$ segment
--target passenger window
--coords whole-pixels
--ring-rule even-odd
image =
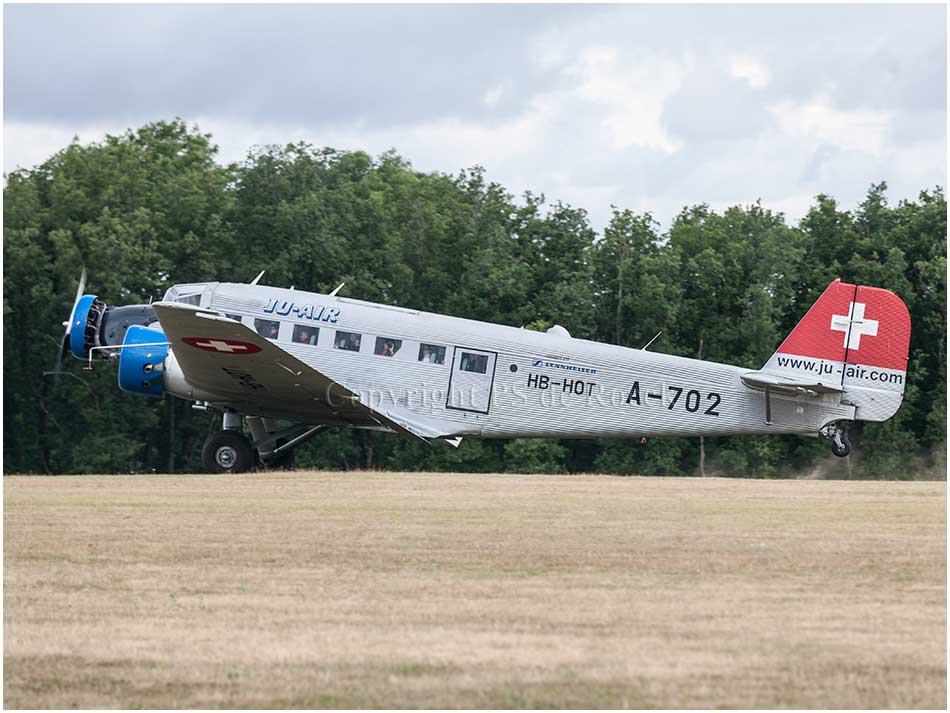
[[[334,343],[334,348],[345,350],[358,352],[360,350],[361,342],[361,336],[360,334],[337,331]]]
[[[484,374],[487,372],[488,360],[488,355],[482,355],[463,352],[461,356],[460,367],[461,371],[471,372]]]
[[[279,328],[279,322],[275,320],[268,320],[257,318],[254,321],[255,330],[260,335],[266,338],[275,340],[278,338]]]
[[[302,325],[295,325],[293,330],[292,341],[296,344],[316,345],[318,338],[319,328]]]
[[[402,340],[384,337],[377,337],[376,339],[374,353],[377,355],[389,357],[395,356],[401,347]]]
[[[419,352],[418,361],[427,363],[440,364],[444,363],[446,347],[442,346],[426,344],[421,344]]]
[[[240,322],[241,320],[241,316],[239,315],[233,314],[229,314],[225,313],[225,316],[230,319]]]

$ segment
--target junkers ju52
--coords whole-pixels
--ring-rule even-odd
[[[836,456],[851,451],[845,428],[849,421],[884,421],[897,412],[903,397],[911,322],[903,301],[888,290],[833,281],[759,371],[574,338],[560,325],[544,333],[373,303],[340,296],[258,285],[217,282],[176,285],[151,306],[110,307],[94,295],[84,295],[84,273],[61,349],[91,364],[95,358],[117,361],[119,388],[154,398],[167,394],[222,411],[222,429],[206,438],[202,459],[208,470],[239,472],[276,461],[323,429],[336,426],[395,432],[428,442],[442,440],[457,446],[463,437],[494,438],[554,437],[575,438],[766,434],[795,434],[828,438]]]

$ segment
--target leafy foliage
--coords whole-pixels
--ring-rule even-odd
[[[821,195],[797,226],[758,204],[732,207],[719,214],[705,205],[686,206],[664,233],[652,215],[617,208],[602,237],[595,233],[584,210],[528,193],[517,200],[477,167],[453,175],[418,172],[393,151],[378,157],[300,144],[255,148],[241,164],[220,166],[210,137],[180,121],[156,122],[91,145],[71,144],[41,165],[9,174],[4,195],[4,455],[7,471],[71,473],[198,469],[201,440],[218,423],[213,413],[196,412],[175,399],[149,400],[115,390],[111,369],[72,370],[57,382],[41,374],[52,364],[82,265],[90,267],[92,289],[110,304],[145,303],[175,283],[221,279],[243,282],[265,267],[270,281],[325,292],[345,280],[350,296],[536,329],[562,323],[576,336],[639,348],[662,331],[654,350],[758,368],[833,278],[892,289],[909,304],[913,326],[907,393],[901,412],[887,423],[854,428],[860,475],[905,476],[932,453],[939,469],[946,436],[946,201],[942,187],[922,191],[917,200],[888,206],[885,183],[873,185],[857,211],[842,210],[830,196]],[[297,452],[297,466],[490,471],[692,474],[698,469],[699,439],[608,441],[463,441],[461,448],[428,447],[387,434],[330,430]],[[806,438],[705,439],[707,472],[775,477],[810,467],[827,452]]]

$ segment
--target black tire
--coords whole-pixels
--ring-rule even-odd
[[[238,473],[245,472],[253,468],[256,462],[255,452],[246,438],[240,433],[236,431],[220,431],[210,435],[205,441],[202,452],[202,460],[205,467],[211,473]]]
[[[832,439],[832,454],[838,457],[845,457],[849,455],[851,451],[851,444],[846,432],[842,431],[840,435],[841,442],[840,446],[835,439]]]

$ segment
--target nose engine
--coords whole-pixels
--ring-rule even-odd
[[[74,356],[81,359],[87,359],[92,349],[94,357],[108,358],[115,355],[108,349],[97,349],[101,347],[112,347],[124,344],[128,331],[134,326],[145,327],[158,322],[153,309],[146,305],[134,305],[111,307],[95,295],[84,295],[77,300],[69,326],[69,348]],[[163,335],[158,341],[164,341]]]
[[[150,306],[134,305],[111,307],[95,295],[83,295],[76,302],[68,327],[69,350],[76,358],[87,359],[92,354],[93,358],[118,360],[118,378],[120,389],[140,394],[160,396],[164,393],[164,364],[169,348],[163,344],[165,337]],[[121,346],[121,349],[108,349]]]
[[[83,295],[78,301],[71,316],[69,338],[69,346],[72,353],[76,358],[84,359],[89,356],[89,350],[97,346],[105,346],[99,340],[99,334],[103,317],[107,308],[106,304],[95,295]]]

